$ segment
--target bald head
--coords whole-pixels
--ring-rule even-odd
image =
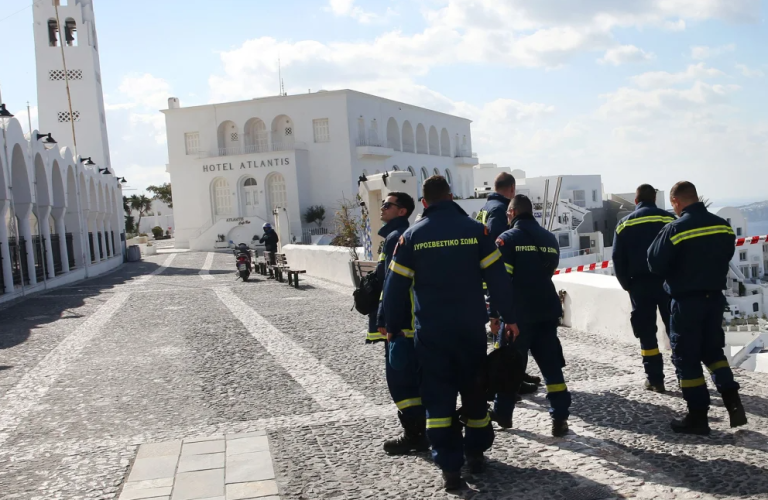
[[[509,199],[513,198],[515,195],[516,181],[513,175],[507,172],[503,172],[498,174],[494,182],[494,188],[495,192]]]
[[[680,216],[683,210],[690,205],[699,201],[699,197],[696,188],[693,183],[686,181],[682,181],[675,184],[670,191],[670,202],[676,214]]]

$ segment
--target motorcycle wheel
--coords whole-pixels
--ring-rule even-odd
[[[246,281],[248,281],[250,273],[247,271],[241,271],[240,274],[241,279],[245,282]]]

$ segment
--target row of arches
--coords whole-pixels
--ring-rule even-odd
[[[100,174],[97,167],[88,167],[77,161],[68,148],[46,150],[38,140],[27,141],[17,120],[11,119],[7,129],[7,157],[0,158],[0,259],[3,268],[0,274],[0,293],[14,293],[17,288],[36,284],[114,257],[122,259],[122,247],[119,243],[124,222],[122,215],[122,195],[116,178],[111,174]],[[37,130],[30,135],[35,138]]]
[[[77,22],[72,18],[66,18],[64,22],[64,40],[60,40],[60,32],[57,20],[51,17],[47,22],[48,30],[49,46],[56,47],[62,43],[68,46],[78,46],[77,33]]]
[[[422,166],[418,171],[417,193],[420,198],[421,194],[421,187],[424,181],[433,175],[442,175],[446,179],[455,195],[458,195],[463,197],[468,196],[466,193],[467,186],[459,179],[455,179],[452,171],[448,167],[443,170],[437,167],[432,168],[431,170],[424,166]],[[417,175],[416,169],[411,166],[407,166],[404,170],[410,172],[412,176],[416,177]],[[393,165],[392,170],[397,171],[403,170],[398,165]],[[363,173],[366,177],[369,175],[367,170],[363,169]],[[374,174],[378,174],[383,173],[379,170],[375,170]]]
[[[240,128],[233,120],[225,120],[218,125],[217,134],[218,156],[227,156],[241,154],[247,154],[294,149],[294,122],[288,115],[282,114],[277,116],[272,120],[270,129],[268,129],[264,121],[258,117],[251,118],[245,122],[242,133]]]
[[[469,154],[469,146],[467,136],[463,134],[461,141],[457,132],[452,144],[447,128],[442,128],[439,135],[436,126],[430,126],[428,131],[423,124],[418,123],[415,130],[409,121],[405,119],[401,128],[395,118],[389,118],[387,125],[387,147],[398,151],[432,155],[436,156],[457,157]]]

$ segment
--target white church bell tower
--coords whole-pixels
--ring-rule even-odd
[[[72,120],[74,124],[77,143],[77,154],[83,157],[90,157],[100,168],[109,168],[114,175],[110,160],[97,40],[92,0],[39,0],[34,2],[33,13],[35,45],[36,52],[39,130],[43,133],[49,133],[62,145],[73,145]],[[72,107],[71,116],[67,95],[66,79],[68,78]],[[66,74],[64,67],[66,61]]]

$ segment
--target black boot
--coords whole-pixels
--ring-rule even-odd
[[[496,422],[501,428],[506,429],[512,428],[512,419],[511,415],[508,419],[503,419],[498,416],[493,410],[489,410],[489,414],[491,421]]]
[[[461,476],[460,471],[443,471],[442,474],[444,482],[444,489],[447,491],[451,491],[461,489],[463,485],[463,482]]]
[[[562,419],[552,418],[552,427],[551,432],[553,437],[561,437],[565,436],[568,432],[569,428],[568,426],[567,419]]]
[[[425,418],[421,417],[413,420],[406,419],[401,412],[398,412],[398,417],[404,430],[403,434],[396,438],[385,441],[383,448],[386,453],[392,455],[402,455],[409,454],[413,452],[420,452],[428,450],[430,445],[426,435],[425,424]]]
[[[465,455],[467,463],[472,474],[479,474],[485,471],[485,458],[482,452],[466,452]]]
[[[671,425],[672,430],[677,433],[700,435],[709,435],[710,431],[707,414],[709,410],[705,409],[703,410],[691,410],[681,419],[676,419],[672,420]]]
[[[518,394],[532,394],[537,392],[539,387],[535,384],[526,382],[522,382],[518,390]]]
[[[663,394],[667,392],[664,385],[663,382],[658,384],[652,384],[647,380],[646,380],[644,385],[645,389],[649,391]]]
[[[733,390],[729,391],[724,391],[721,395],[725,406],[729,414],[730,420],[730,427],[734,428],[740,426],[747,424],[747,418],[737,390]]]
[[[527,373],[525,373],[522,380],[527,383],[533,384],[537,386],[541,384],[541,378],[537,376],[530,375]]]

